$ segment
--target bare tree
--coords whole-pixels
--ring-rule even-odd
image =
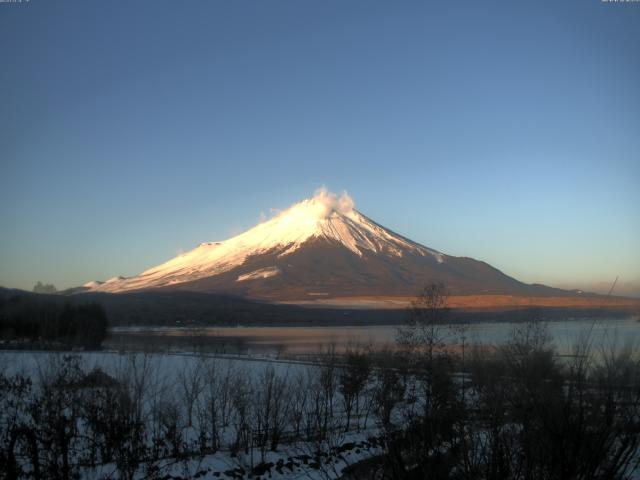
[[[290,395],[291,393],[290,415],[290,419],[293,432],[295,438],[301,438],[302,430],[301,430],[305,416],[309,395],[309,377],[306,372],[299,372],[291,379]]]
[[[392,425],[392,414],[394,409],[399,402],[403,400],[406,386],[403,381],[403,377],[400,371],[387,363],[381,363],[377,365],[374,396],[376,407],[376,412],[381,423],[385,430],[390,431],[396,429]]]
[[[252,401],[252,386],[250,382],[250,377],[246,372],[236,371],[231,386],[230,394],[233,407],[233,416],[232,425],[235,431],[235,438],[231,446],[231,451],[234,456],[243,448],[247,454],[251,443],[251,429],[250,420]]]
[[[202,362],[197,359],[193,362],[186,362],[178,374],[177,381],[179,385],[181,395],[186,411],[187,427],[193,427],[193,414],[194,408],[198,399],[202,393],[204,386],[203,378],[204,370]]]
[[[70,355],[60,356],[54,355],[49,357],[49,361],[44,370],[40,370],[40,390],[39,394],[31,406],[31,414],[38,428],[38,438],[42,448],[43,457],[42,461],[43,473],[52,478],[71,479],[77,472],[78,467],[73,461],[79,439],[79,434],[77,418],[80,416],[81,400],[78,386],[83,375],[80,357],[76,355]]]
[[[34,397],[33,383],[31,379],[21,374],[6,376],[3,369],[0,373],[0,472],[5,472],[0,478],[18,478],[25,477],[31,472],[36,479],[40,474],[40,457],[36,434],[37,430],[36,425],[30,420],[31,403]],[[31,465],[25,465],[17,459],[22,456],[28,459]]]
[[[355,408],[356,423],[356,427],[359,431],[360,424],[359,417],[360,397],[365,387],[370,375],[371,369],[370,361],[365,354],[355,351],[348,351],[346,355],[345,364],[341,369],[339,379],[339,385],[342,396],[343,404],[346,415],[346,420],[345,431],[350,430],[352,412]]]
[[[215,453],[220,447],[220,440],[222,417],[222,408],[223,400],[228,397],[229,393],[228,385],[223,382],[223,374],[217,362],[213,359],[207,359],[203,369],[203,393],[199,408],[199,422],[201,430],[205,434],[203,449],[207,449],[207,440],[209,441],[210,451]]]
[[[431,361],[436,353],[445,346],[445,341],[452,335],[449,326],[445,324],[448,314],[448,293],[443,283],[435,282],[426,285],[410,306],[408,323],[397,330],[397,342],[410,354],[420,353],[426,355],[427,360]]]

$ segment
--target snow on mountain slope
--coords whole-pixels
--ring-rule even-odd
[[[236,278],[238,282],[250,280],[262,279],[271,277],[279,274],[280,270],[276,267],[268,267],[253,271],[249,273],[240,275]]]
[[[345,193],[337,195],[320,188],[313,197],[296,204],[272,218],[237,236],[225,241],[205,243],[162,264],[147,270],[136,276],[129,278],[117,277],[104,283],[94,282],[84,285],[92,291],[119,292],[169,286],[189,282],[221,274],[242,265],[249,257],[266,254],[276,254],[279,259],[295,252],[306,242],[317,240],[327,240],[341,245],[361,258],[365,253],[396,257],[407,255],[432,256],[439,263],[445,262],[446,256],[438,252],[411,241],[382,227],[357,211],[351,198]],[[271,277],[278,274],[277,268],[267,268],[237,277],[237,281]]]

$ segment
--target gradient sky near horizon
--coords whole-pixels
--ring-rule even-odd
[[[564,286],[609,285],[616,276],[640,292],[640,3],[604,3],[599,0],[561,1],[461,1],[449,2],[305,0],[252,1],[146,0],[119,2],[92,0],[33,1],[0,5],[0,285],[30,289],[39,280],[64,288],[117,275],[133,275],[203,241],[222,240],[256,224],[261,215],[311,196],[318,186],[349,192],[359,210],[394,231],[445,253],[481,259],[522,280]]]

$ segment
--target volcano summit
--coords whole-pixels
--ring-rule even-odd
[[[280,301],[343,297],[412,296],[425,282],[442,281],[454,295],[488,294],[537,296],[556,295],[568,292],[539,285],[528,285],[518,281],[484,262],[465,257],[450,256],[412,241],[378,224],[355,209],[353,200],[345,193],[337,195],[320,188],[313,197],[296,204],[249,230],[226,241],[205,243],[162,264],[129,278],[116,277],[105,282],[92,281],[84,285],[84,291],[119,293],[123,292],[153,290],[174,290],[241,295],[250,298]]]

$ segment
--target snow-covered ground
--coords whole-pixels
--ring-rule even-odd
[[[85,374],[100,370],[128,387],[133,402],[140,404],[139,418],[145,423],[145,447],[152,450],[159,442],[163,444],[153,460],[141,459],[133,478],[147,478],[152,473],[160,478],[339,478],[346,467],[380,453],[379,432],[371,412],[363,419],[364,405],[358,415],[352,415],[350,430],[344,428],[344,411],[335,376],[331,392],[322,389],[324,366],[262,357],[205,356],[188,353],[160,354],[101,352],[83,353],[60,353],[0,351],[0,370],[7,377],[22,375],[33,380],[36,386],[46,383],[70,365],[70,355]],[[83,478],[123,478],[122,466],[114,461],[79,468]],[[88,427],[79,419],[77,425],[79,436],[90,436]],[[317,434],[318,420],[323,414],[329,423],[319,427],[327,432],[321,436]],[[86,448],[76,446],[78,462],[86,462]],[[275,446],[270,437],[277,431],[281,438]],[[179,454],[172,454],[172,448],[179,449]],[[217,446],[211,449],[214,437]]]
[[[311,480],[340,478],[352,466],[382,452],[381,440],[372,437],[368,439],[362,434],[352,433],[335,436],[330,442],[306,443],[299,443],[285,446],[276,452],[267,451],[262,458],[259,452],[253,451],[249,453],[241,452],[234,456],[225,451],[214,454],[182,459],[168,459],[157,462],[152,466],[163,472],[164,478],[184,479],[201,478],[223,478],[242,479],[246,478],[293,479],[305,478]],[[105,478],[117,477],[117,467],[111,463],[96,468],[86,469],[83,473],[85,478]],[[144,479],[150,468],[143,464],[136,478]]]
[[[0,350],[0,370],[9,375],[20,373],[30,376],[38,375],[46,369],[53,362],[70,355],[79,357],[85,370],[90,371],[98,367],[110,374],[115,375],[133,364],[144,362],[149,365],[149,370],[155,372],[170,381],[174,377],[186,370],[195,369],[208,362],[221,370],[240,370],[254,376],[267,367],[274,368],[277,374],[285,376],[291,376],[307,368],[308,364],[300,362],[281,360],[267,356],[217,355],[206,355],[190,352],[154,353],[138,353],[106,351],[102,352],[61,352]]]

